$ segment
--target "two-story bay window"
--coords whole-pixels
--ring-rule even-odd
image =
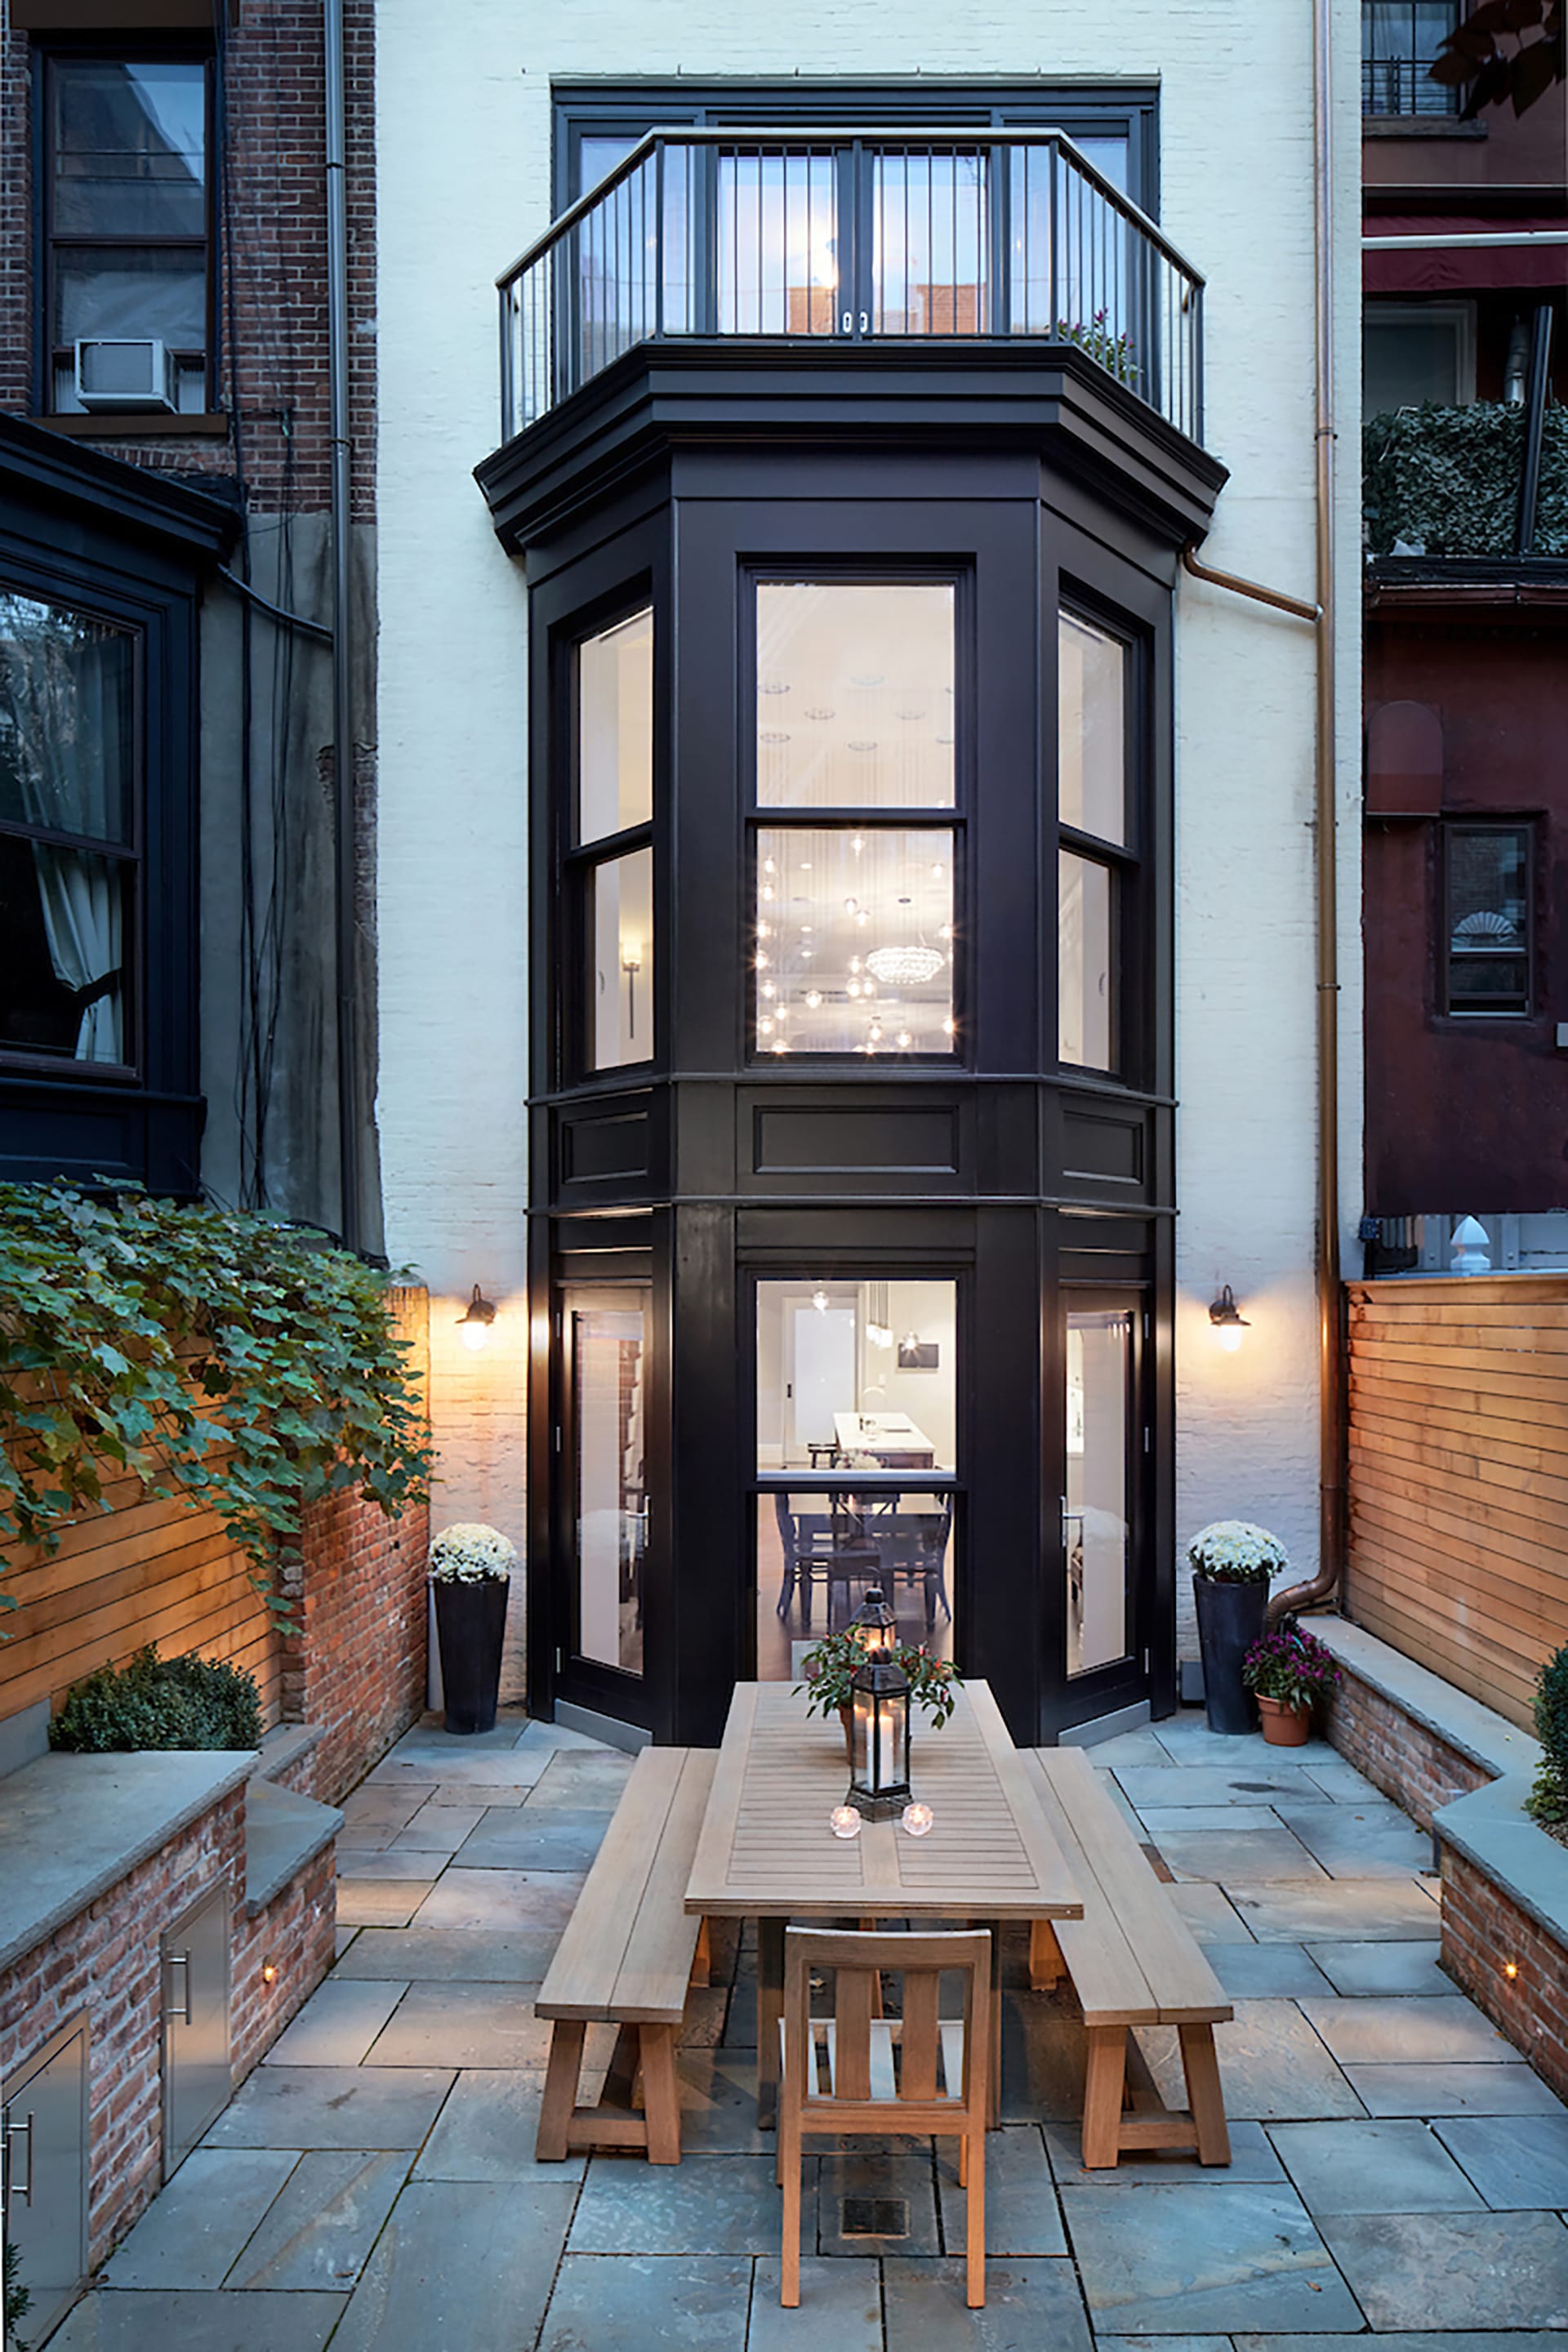
[[[648,1061],[654,1053],[653,803],[653,614],[644,607],[584,640],[574,649],[572,835],[566,860],[578,909],[584,994],[576,1059],[587,1072]]]
[[[190,54],[60,54],[42,58],[43,237],[48,406],[57,411],[78,411],[78,344],[93,346],[83,358],[83,387],[107,394],[121,383],[143,381],[122,345],[154,341],[167,356],[170,373],[127,405],[160,405],[159,394],[181,412],[206,410],[213,306],[209,170],[210,58]]]
[[[958,844],[957,583],[951,579],[817,579],[756,582],[754,930],[752,1048],[758,1055],[933,1055],[955,1051],[954,865]]]
[[[1131,721],[1132,646],[1103,623],[1063,608],[1058,625],[1058,1055],[1063,1065],[1125,1075],[1130,986],[1126,967],[1138,874],[1133,795],[1130,789],[1133,731]]]

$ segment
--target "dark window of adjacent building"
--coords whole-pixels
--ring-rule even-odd
[[[63,604],[0,587],[0,1060],[33,1067],[86,1063],[125,1072],[137,1063],[133,986],[139,930],[136,762],[137,635]]]
[[[135,55],[59,51],[40,57],[45,405],[57,413],[78,413],[86,406],[201,412],[209,406],[209,364],[212,349],[211,60],[191,52]],[[79,398],[79,355],[82,385],[95,397]]]
[[[1445,40],[1456,30],[1461,14],[1458,0],[1362,0],[1363,113],[1367,116],[1453,116],[1458,110],[1459,92],[1430,79],[1430,68]]]
[[[1064,606],[1058,621],[1058,1059],[1068,1066],[1127,1075],[1129,1013],[1139,985],[1127,961],[1139,930],[1135,771],[1135,646],[1101,620]]]
[[[580,1069],[590,1072],[646,1062],[654,1055],[653,800],[654,743],[654,625],[651,609],[643,607],[581,640],[574,648],[573,792],[568,863],[576,910],[583,992],[576,1058]]]
[[[1531,1011],[1532,827],[1527,823],[1505,824],[1448,824],[1443,827],[1444,891],[1444,1000],[1447,1013],[1464,1014],[1525,1015]]]

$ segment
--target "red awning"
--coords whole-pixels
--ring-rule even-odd
[[[1531,244],[1529,231],[1568,231],[1568,214],[1521,218],[1424,214],[1406,215],[1379,213],[1366,216],[1363,235],[1373,243],[1363,250],[1363,291],[1369,295],[1479,291],[1496,289],[1562,289],[1568,285],[1568,244]],[[1476,235],[1505,236],[1519,242],[1377,251],[1376,239],[1392,236],[1453,236]]]

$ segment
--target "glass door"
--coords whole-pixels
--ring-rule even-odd
[[[569,1633],[558,1663],[558,1694],[580,1704],[600,1706],[614,1698],[614,1712],[635,1720],[640,1715],[648,1510],[645,1471],[648,1290],[642,1284],[570,1290],[562,1305],[562,1500],[568,1580],[563,1621]]]
[[[1072,1298],[1067,1307],[1065,1339],[1065,1474],[1061,1505],[1064,1722],[1083,1722],[1143,1697],[1147,1689],[1141,1505],[1145,1457],[1145,1416],[1142,1402],[1142,1302],[1140,1294]]]

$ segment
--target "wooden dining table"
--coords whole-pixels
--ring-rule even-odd
[[[912,1710],[909,1765],[914,1797],[932,1810],[933,1824],[923,1837],[911,1836],[898,1820],[865,1822],[858,1835],[841,1840],[829,1824],[829,1813],[845,1801],[848,1764],[839,1719],[810,1717],[786,1683],[741,1683],[734,1691],[685,1898],[688,1914],[757,1918],[759,1937],[758,2121],[771,2126],[776,2107],[785,1926],[791,1918],[933,1919],[982,1924],[1082,1917],[1082,1901],[989,1685],[975,1679],[960,1686],[952,1719],[940,1728]],[[993,1932],[994,1986],[999,1982],[999,1936]],[[999,2032],[1000,2000],[991,2004]]]

